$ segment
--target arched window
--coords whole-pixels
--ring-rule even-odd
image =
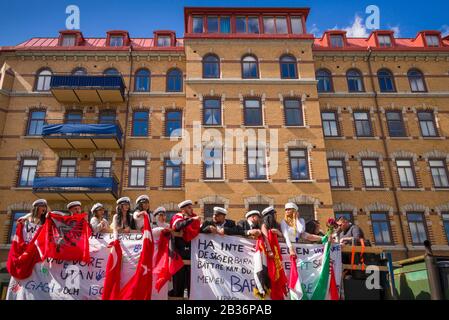
[[[242,58],[242,78],[245,79],[255,79],[259,78],[258,61],[256,57],[251,55],[247,55]]]
[[[85,68],[78,67],[80,68],[76,68],[72,71],[72,75],[77,75],[75,76],[83,75],[87,75],[87,72]]]
[[[36,81],[36,91],[48,91],[50,90],[50,86],[52,74],[52,71],[49,69],[42,69],[44,70],[40,70],[37,74]]]
[[[393,75],[390,71],[386,69],[381,69],[383,70],[379,70],[377,75],[380,89],[381,92],[394,92],[396,91],[394,83],[394,79]]]
[[[183,88],[183,78],[182,80],[183,75],[181,71],[178,69],[173,69],[167,72],[167,92],[182,92]]]
[[[121,75],[120,74],[120,73],[117,69],[113,68],[109,68],[104,71],[104,75],[115,76]]]
[[[220,76],[220,62],[218,56],[211,54],[207,54],[203,59],[203,78],[219,78]]]
[[[135,91],[140,92],[149,92],[150,90],[150,80],[151,74],[149,70],[145,69],[141,69],[136,72],[135,77]]]
[[[409,70],[408,74],[407,74],[412,92],[425,92],[427,91],[423,73],[420,71],[416,69],[411,69],[413,70]]]
[[[321,69],[316,72],[316,78],[318,82],[317,86],[318,92],[331,92],[333,91],[332,82],[332,76],[330,71],[323,69]]]
[[[297,61],[295,57],[290,55],[285,55],[280,58],[280,62],[281,78],[284,79],[296,79],[298,78],[297,65]]]
[[[347,76],[348,90],[350,92],[362,92],[364,91],[363,80],[361,72],[355,69],[352,69],[347,72]]]

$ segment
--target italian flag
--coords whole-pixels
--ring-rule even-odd
[[[332,231],[329,230],[323,242],[325,245],[322,263],[322,269],[313,293],[309,300],[339,300],[339,294],[337,286],[336,281],[333,265],[331,262],[330,255],[332,245],[331,236]],[[303,301],[308,299],[307,295],[304,295]]]

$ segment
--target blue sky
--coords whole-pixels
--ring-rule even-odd
[[[183,17],[183,6],[245,6],[252,7],[256,6],[297,7],[311,7],[311,13],[308,20],[308,31],[320,35],[324,30],[336,28],[343,29],[347,28],[350,34],[363,35],[371,30],[364,30],[365,8],[369,5],[376,5],[380,8],[381,20],[381,29],[394,28],[403,37],[414,37],[419,30],[440,30],[445,34],[449,34],[449,0],[429,0],[424,2],[415,0],[405,1],[384,0],[360,1],[339,0],[335,1],[316,0],[312,1],[278,0],[226,0],[112,0],[32,0],[22,1],[0,0],[0,7],[3,13],[0,22],[0,46],[15,45],[33,37],[57,36],[59,30],[65,29],[65,8],[72,4],[79,6],[81,13],[81,29],[86,37],[104,36],[107,30],[118,29],[128,30],[132,37],[151,37],[154,29],[166,29],[175,30],[181,38],[184,32]]]

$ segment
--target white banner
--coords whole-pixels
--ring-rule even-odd
[[[255,241],[243,238],[202,234],[192,241],[191,282],[191,300],[255,300],[253,293],[255,286],[253,272],[253,255],[255,251]],[[298,259],[298,268],[302,283],[304,294],[311,297],[322,268],[321,264],[325,245],[315,245],[297,244],[295,246]],[[341,249],[340,245],[333,245],[331,252],[331,261],[333,261],[337,285],[340,288],[342,270]],[[289,252],[285,244],[281,243],[281,250],[285,271],[288,279],[290,270],[290,259]]]
[[[7,300],[96,300],[101,299],[106,270],[106,266],[110,251],[107,247],[109,243],[113,241],[113,234],[94,234],[90,240],[90,249],[91,261],[88,263],[72,261],[72,262],[49,259],[41,263],[36,264],[32,276],[25,280],[17,280],[12,278],[8,289]],[[143,234],[121,234],[120,237],[123,254],[121,278],[121,287],[134,275],[136,269],[142,248]],[[152,300],[168,300],[168,284],[163,287],[160,293],[153,289]],[[158,234],[155,233],[155,255],[157,252],[157,248]],[[153,288],[157,276],[153,275]],[[24,239],[29,239],[28,234]]]

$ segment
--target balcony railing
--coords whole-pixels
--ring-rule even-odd
[[[56,99],[61,102],[84,103],[115,103],[124,101],[125,93],[125,87],[122,75],[52,75],[51,80],[50,87],[53,94]]]
[[[85,119],[80,122],[72,122],[61,119],[47,119],[46,123],[43,127],[42,136],[43,141],[52,149],[121,149],[122,145],[123,131],[119,122],[115,121],[108,123],[97,123],[93,120]]]
[[[93,201],[112,200],[117,199],[119,183],[118,179],[113,175],[106,175],[96,176],[89,173],[80,173],[65,175],[59,175],[55,173],[40,173],[36,175],[33,184],[33,193],[39,197],[49,200],[76,201],[74,200],[85,201]]]

